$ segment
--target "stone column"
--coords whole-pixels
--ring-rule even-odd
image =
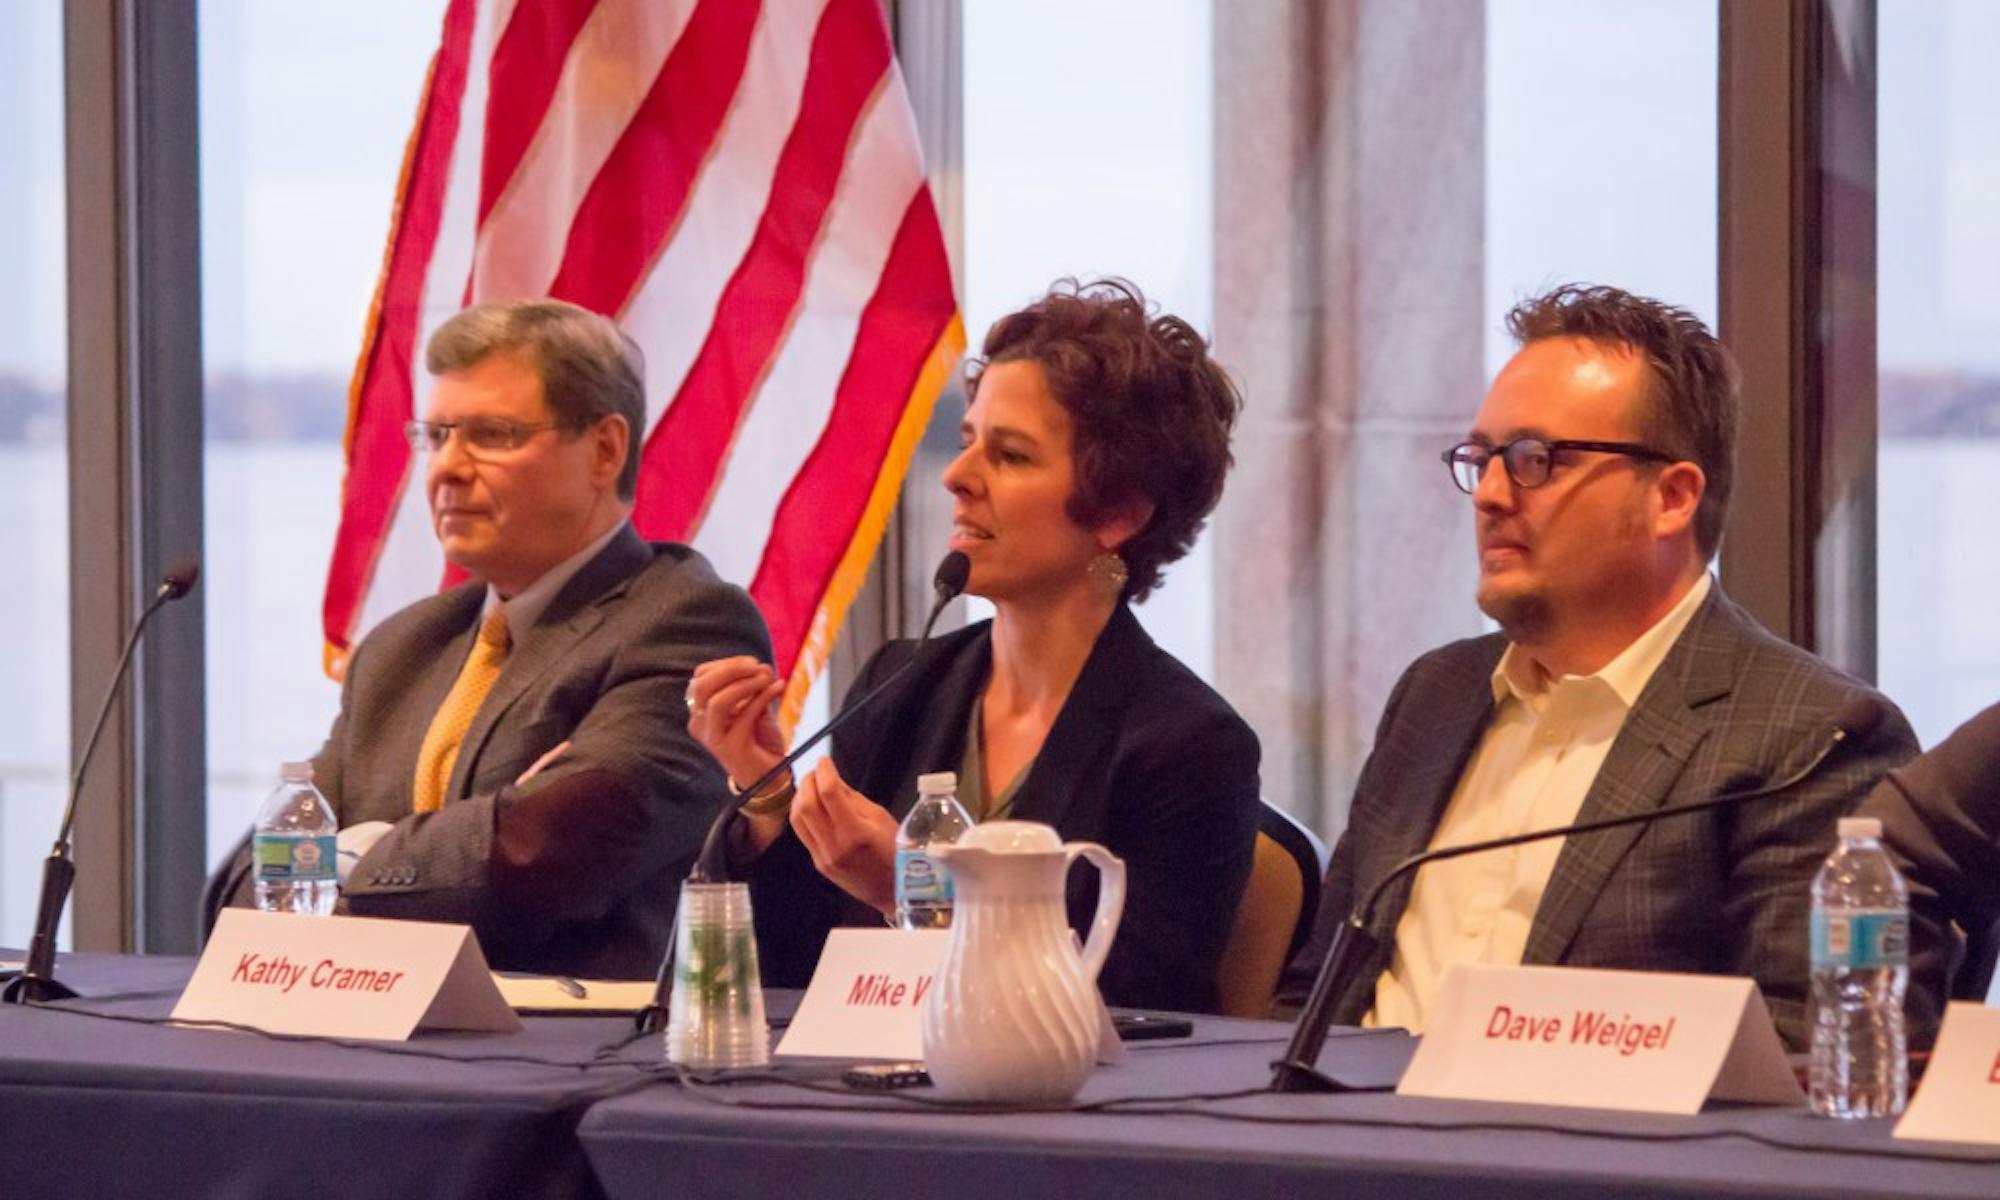
[[[1482,2],[1409,4],[1404,0],[1253,0],[1215,5],[1216,347],[1244,390],[1246,409],[1236,442],[1237,465],[1215,523],[1217,684],[1261,735],[1265,794],[1332,837],[1344,825],[1349,797],[1388,691],[1407,662],[1427,647],[1478,631],[1469,502],[1453,489],[1436,455],[1464,431],[1482,395],[1484,98]]]

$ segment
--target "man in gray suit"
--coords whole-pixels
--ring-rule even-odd
[[[744,591],[720,582],[702,556],[684,545],[643,542],[629,524],[645,411],[636,353],[608,320],[570,304],[540,300],[472,307],[443,324],[427,346],[427,367],[437,379],[424,420],[410,422],[410,440],[425,460],[427,498],[445,559],[471,580],[388,616],[356,649],[345,675],[340,712],[313,772],[340,817],[344,912],[471,923],[494,967],[577,975],[650,978],[670,939],[678,885],[728,792],[719,767],[686,733],[685,691],[694,665],[722,655],[770,655],[767,629]],[[250,896],[240,857],[237,878],[223,884],[240,904]]]
[[[1393,689],[1334,856],[1313,941],[1295,964],[1288,991],[1311,981],[1337,925],[1402,858],[1426,849],[1653,809],[1782,781],[1829,739],[1835,715],[1870,689],[1770,634],[1728,599],[1706,569],[1718,545],[1730,486],[1736,415],[1736,370],[1725,350],[1692,314],[1611,288],[1570,286],[1520,304],[1507,319],[1521,348],[1496,378],[1466,440],[1444,454],[1454,482],[1475,502],[1480,606],[1502,632],[1449,645],[1417,659]],[[1916,751],[1907,723],[1884,701],[1887,716],[1871,734],[1839,749],[1800,783],[1742,807],[1432,863],[1387,891],[1372,919],[1381,948],[1335,1000],[1335,1020],[1421,1028],[1445,971],[1456,962],[1523,963],[1747,975],[1756,978],[1787,1041],[1804,1044],[1809,880],[1834,840],[1834,825],[1886,770]]]

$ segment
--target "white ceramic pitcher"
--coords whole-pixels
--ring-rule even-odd
[[[954,844],[932,848],[953,874],[954,906],[948,952],[924,1004],[923,1035],[925,1063],[939,1094],[945,1098],[1023,1103],[1059,1103],[1076,1095],[1097,1057],[1101,1027],[1096,981],[1119,926],[1125,895],[1125,865],[1100,845],[1082,842],[1063,844],[1054,829],[1034,822],[994,821],[973,827]],[[1089,859],[1100,871],[1099,900],[1086,943],[1080,954],[1067,923],[1064,890],[1068,868],[1078,856]]]

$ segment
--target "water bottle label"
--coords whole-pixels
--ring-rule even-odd
[[[950,903],[953,899],[953,886],[950,872],[924,851],[919,849],[898,849],[896,856],[896,895],[899,905],[911,902],[934,903]]]
[[[253,840],[253,856],[256,878],[263,883],[335,881],[337,874],[335,836],[295,837],[258,835]]]
[[[1815,911],[1811,918],[1811,959],[1813,967],[1833,967],[1853,969],[1892,968],[1906,966],[1908,961],[1908,914],[1898,911]]]

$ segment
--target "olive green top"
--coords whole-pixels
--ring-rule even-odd
[[[1008,782],[989,806],[986,799],[983,766],[983,698],[970,706],[970,716],[958,781],[958,800],[975,822],[981,822],[1007,819],[1020,788],[1033,764],[1032,759]]]

